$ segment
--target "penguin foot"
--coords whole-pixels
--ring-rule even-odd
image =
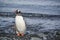
[[[23,38],[24,34],[24,33],[22,33],[21,35]]]
[[[19,37],[22,36],[23,38],[24,34],[22,33],[17,33],[18,38]]]
[[[18,38],[20,35],[21,37],[20,33],[17,33]]]

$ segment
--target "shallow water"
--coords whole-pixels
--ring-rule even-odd
[[[46,18],[40,17],[42,18],[36,17],[24,17],[25,23],[26,21],[27,30],[35,32],[36,30],[36,32],[45,31],[49,31],[51,29],[60,29],[60,18]],[[16,20],[12,17],[0,17],[0,27],[3,28],[2,31],[4,28],[11,28],[15,23],[15,21],[13,20]],[[8,29],[10,30],[12,29]],[[7,31],[7,30],[6,29],[6,31]]]

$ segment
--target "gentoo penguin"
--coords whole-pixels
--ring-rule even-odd
[[[14,12],[16,13],[15,22],[16,26],[16,30],[17,36],[24,36],[24,35],[26,31],[26,27],[25,22],[22,16],[21,11],[17,10]]]

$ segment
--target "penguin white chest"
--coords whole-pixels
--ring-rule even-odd
[[[16,26],[17,30],[21,33],[24,33],[26,30],[25,21],[24,21],[22,16],[16,16],[15,21]]]

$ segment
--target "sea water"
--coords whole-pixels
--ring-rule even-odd
[[[56,15],[60,15],[60,0],[15,0],[17,1],[13,0],[0,0],[0,12],[13,12],[17,9],[22,10],[20,11],[27,13],[25,12],[32,13],[36,13],[49,14]]]

